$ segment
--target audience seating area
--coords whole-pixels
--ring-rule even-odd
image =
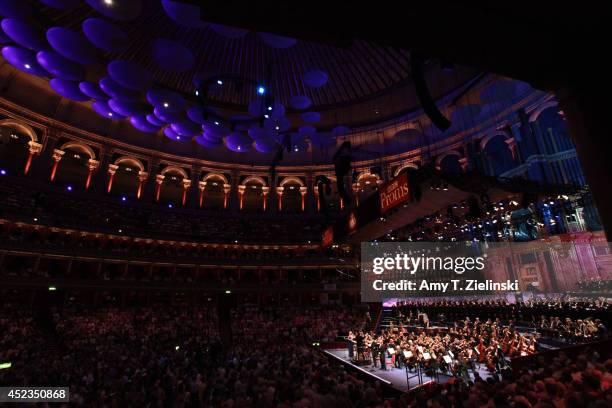
[[[45,324],[42,317],[14,304],[5,303],[0,325],[0,361],[13,361],[12,369],[0,371],[0,384],[45,385],[70,385],[72,406],[101,407],[105,406],[236,407],[467,407],[606,407],[611,403],[612,360],[588,350],[571,354],[559,352],[550,364],[528,365],[518,372],[504,371],[502,376],[470,381],[455,377],[445,384],[431,384],[400,396],[390,397],[379,384],[364,381],[321,353],[315,345],[322,341],[332,341],[350,328],[365,327],[367,309],[332,306],[301,308],[242,305],[231,309],[231,340],[222,337],[217,307],[185,305],[87,309],[77,308],[53,309],[51,324]],[[32,340],[25,343],[21,341],[24,335]]]
[[[0,180],[0,218],[30,223],[34,221],[43,225],[117,234],[125,234],[149,238],[171,239],[218,243],[245,243],[258,244],[271,243],[304,244],[320,242],[325,219],[321,216],[271,214],[256,214],[177,208],[167,208],[156,204],[131,201],[123,202],[120,197],[107,197],[91,192],[68,191],[56,186],[25,179],[3,176]]]

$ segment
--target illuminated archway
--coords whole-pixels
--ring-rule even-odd
[[[187,193],[191,185],[191,181],[186,170],[180,167],[170,165],[161,170],[160,174],[156,175],[156,201],[166,204],[170,207],[179,204],[185,205],[186,201]]]
[[[515,167],[514,156],[515,154],[516,144],[513,137],[506,132],[500,131],[496,131],[482,138],[480,142],[481,151],[484,157],[484,161],[487,174],[494,176],[500,174]]]
[[[227,208],[229,199],[229,194],[231,190],[231,187],[226,176],[220,173],[212,172],[206,175],[199,183],[200,196],[199,201],[200,207],[203,207],[211,209],[223,209]]]
[[[280,183],[277,189],[279,204],[279,210],[294,212],[305,211],[305,197],[307,189],[302,180],[297,177],[291,176],[289,177],[285,177]]]
[[[416,164],[412,163],[407,163],[397,168],[394,172],[393,176],[396,177],[402,172],[409,169],[416,170],[418,169],[418,166]]]
[[[435,164],[437,169],[444,172],[451,173],[458,173],[462,172],[461,161],[460,163],[461,155],[458,151],[451,150],[443,153],[436,158]]]
[[[356,205],[358,205],[372,195],[377,193],[379,185],[381,184],[381,178],[376,174],[370,173],[368,170],[359,174],[355,183],[353,183],[353,193]]]
[[[36,133],[29,125],[21,123],[12,119],[0,120],[0,166],[4,170],[16,174],[21,173],[28,174],[33,157],[41,152],[42,146],[38,141]]]
[[[247,176],[238,187],[239,199],[239,207],[241,210],[252,211],[259,211],[267,209],[267,202],[268,188],[264,179],[259,176]]]
[[[141,160],[137,158],[129,156],[121,156],[115,160],[113,164],[110,164],[107,171],[109,175],[107,189],[108,194],[112,192],[124,196],[131,196],[135,195],[137,199],[141,198],[142,191],[144,183],[148,177],[148,173],[145,171],[145,167]]]
[[[93,149],[89,146],[83,143],[75,141],[68,141],[59,148],[54,150],[53,159],[54,161],[51,173],[51,181],[66,185],[70,189],[76,186],[83,185],[85,189],[89,189],[93,173],[98,168],[99,163],[96,159],[96,155]]]

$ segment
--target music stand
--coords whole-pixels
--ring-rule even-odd
[[[410,373],[408,365],[405,365],[406,379],[407,383],[408,391],[411,389],[410,386],[410,380],[413,378],[417,378],[417,386],[419,386],[423,385],[422,373],[421,370],[420,363],[416,363],[416,373],[414,374]]]

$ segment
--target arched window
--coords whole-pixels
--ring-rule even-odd
[[[32,139],[29,134],[20,128],[7,123],[8,124],[0,124],[0,168],[12,174],[23,174],[23,170],[29,154],[29,143]]]
[[[358,202],[362,202],[372,195],[378,193],[379,181],[380,179],[378,175],[367,172],[364,172],[359,175],[356,182],[354,186],[354,192],[357,198],[355,198]]]
[[[181,205],[185,188],[184,180],[189,180],[187,172],[182,168],[174,166],[169,166],[160,171],[163,178],[159,190],[159,203],[176,206]]]
[[[66,142],[59,150],[64,152],[60,160],[57,164],[57,168],[55,172],[55,176],[53,181],[59,184],[68,186],[71,188],[86,188],[91,178],[92,171],[90,164],[94,161],[96,157],[92,148],[79,142]]]
[[[241,209],[245,211],[256,212],[263,211],[264,189],[266,185],[265,181],[260,177],[253,176],[245,178],[239,187],[239,191],[241,203]]]
[[[136,197],[146,174],[144,165],[139,159],[125,156],[124,156],[114,160],[114,165],[117,166],[113,177],[112,194],[120,196]]]
[[[461,173],[462,171],[461,166],[459,161],[460,157],[458,152],[449,152],[442,155],[437,161],[437,166],[442,172],[451,173]]]
[[[287,212],[300,212],[304,210],[304,205],[303,195],[305,192],[304,184],[302,180],[296,177],[286,177],[281,181],[280,186],[283,188],[281,197],[282,201],[282,211]]]
[[[225,197],[226,195],[225,186],[229,185],[227,179],[224,175],[217,173],[209,173],[202,179],[205,183],[202,202],[202,207],[209,209],[223,209],[225,204]]]
[[[510,146],[506,142],[509,136],[502,133],[497,133],[484,139],[482,145],[481,143],[483,153],[484,153],[487,166],[487,172],[493,176],[498,175],[515,167],[515,164]]]

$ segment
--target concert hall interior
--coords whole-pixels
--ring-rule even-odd
[[[603,407],[612,405],[612,305],[612,203],[609,119],[608,73],[602,60],[609,15],[598,5],[533,4],[523,1],[487,5],[441,0],[396,5],[299,2],[256,2],[175,0],[0,0],[0,402],[34,402],[83,407],[303,407]],[[454,261],[452,272],[440,266],[395,277],[400,266],[372,272],[373,256],[394,258],[390,251],[424,261],[433,254]],[[407,289],[410,278],[430,286]],[[460,290],[446,290],[461,279]],[[469,270],[481,260],[484,270]]]

